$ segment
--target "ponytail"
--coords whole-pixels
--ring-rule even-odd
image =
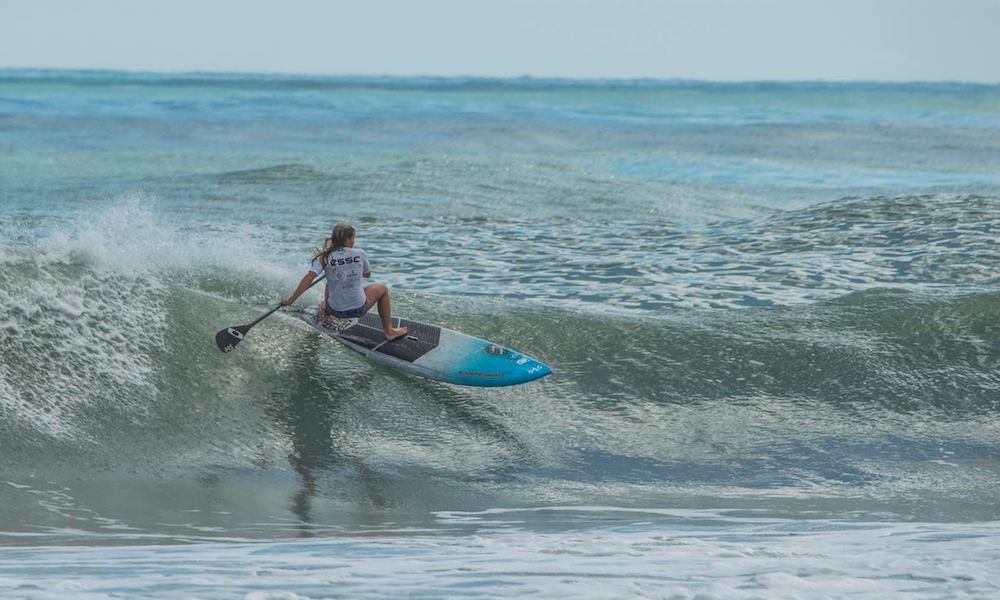
[[[323,249],[317,251],[314,258],[319,258],[323,266],[326,266],[329,255],[336,250],[342,249],[349,240],[355,237],[355,230],[352,226],[345,224],[337,224],[334,228],[330,237],[326,238]]]

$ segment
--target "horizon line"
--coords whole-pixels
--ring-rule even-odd
[[[173,77],[190,76],[259,76],[276,78],[305,79],[311,78],[342,79],[354,78],[361,79],[464,80],[497,81],[580,82],[589,83],[626,83],[653,82],[666,83],[771,84],[879,84],[902,85],[940,85],[944,84],[991,87],[1000,86],[1000,81],[949,79],[864,79],[830,78],[826,79],[772,78],[723,79],[678,77],[632,76],[601,77],[597,76],[578,77],[561,75],[534,75],[528,74],[512,75],[450,74],[338,73],[313,73],[302,71],[209,70],[188,70],[184,69],[172,70],[84,67],[44,67],[0,66],[0,72],[77,73],[86,74],[108,73]]]

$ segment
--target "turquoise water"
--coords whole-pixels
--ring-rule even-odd
[[[314,597],[454,596],[692,597],[992,597],[999,590],[1000,334],[1000,87],[962,84],[784,83],[353,78],[0,71],[0,595],[14,597]],[[211,338],[222,327],[249,321],[295,285],[332,223],[353,223],[399,313],[515,347],[552,365],[555,375],[527,386],[488,390],[455,387],[410,377],[365,362],[289,317],[269,318],[233,354],[219,354]]]

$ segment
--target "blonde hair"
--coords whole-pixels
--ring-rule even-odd
[[[356,233],[355,229],[350,225],[341,223],[336,225],[333,229],[331,235],[325,240],[323,249],[317,251],[315,258],[319,258],[324,268],[327,263],[328,257],[331,253],[344,247],[348,241],[355,237]]]

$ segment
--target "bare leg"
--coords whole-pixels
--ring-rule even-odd
[[[386,338],[390,341],[394,340],[408,333],[408,327],[395,328],[391,325],[391,305],[389,291],[387,287],[383,284],[372,284],[365,288],[366,299],[365,311],[369,310],[373,305],[377,305],[378,311]]]

